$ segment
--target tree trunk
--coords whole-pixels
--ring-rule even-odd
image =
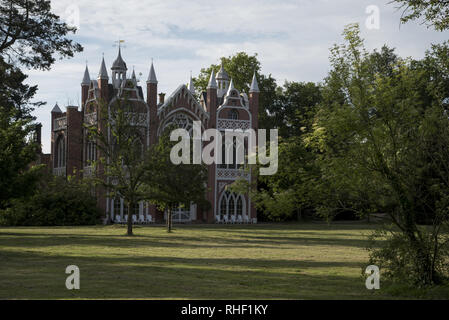
[[[133,206],[132,206],[131,202],[128,202],[128,213],[127,230],[127,234],[128,236],[132,236],[133,235],[132,226],[132,215],[131,208],[135,207]]]
[[[302,209],[300,208],[295,209],[297,210],[297,220],[298,222],[302,221]]]
[[[167,231],[170,233],[172,230],[172,213],[170,208],[168,208],[167,211]]]

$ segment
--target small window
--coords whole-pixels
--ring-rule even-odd
[[[238,118],[238,111],[236,110],[230,110],[228,115],[229,119],[237,120]]]

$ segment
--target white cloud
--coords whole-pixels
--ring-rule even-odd
[[[320,81],[327,74],[329,49],[333,43],[341,41],[341,32],[346,24],[359,21],[368,48],[381,47],[384,43],[397,48],[398,53],[404,56],[421,57],[431,42],[440,42],[447,39],[447,33],[437,33],[413,22],[399,27],[400,13],[386,0],[284,0],[280,1],[264,0],[231,0],[221,1],[199,0],[186,1],[182,0],[126,0],[95,1],[87,0],[58,0],[51,3],[56,13],[64,15],[67,8],[75,3],[79,9],[80,30],[74,38],[86,48],[72,60],[58,61],[50,72],[30,72],[29,82],[40,85],[37,99],[47,101],[48,105],[34,113],[43,124],[43,140],[45,153],[50,151],[50,111],[57,100],[62,108],[69,102],[76,104],[80,96],[80,82],[83,75],[85,60],[89,61],[91,77],[96,78],[103,51],[108,67],[114,61],[117,52],[112,46],[117,39],[126,39],[126,46],[123,50],[123,56],[130,70],[134,65],[137,73],[142,73],[141,80],[146,80],[151,59],[155,58],[155,67],[159,82],[159,90],[170,94],[180,83],[187,82],[190,70],[196,75],[201,68],[217,62],[220,56],[227,56],[239,51],[258,53],[263,73],[271,73],[281,84],[284,80],[299,81]],[[380,9],[380,30],[364,30],[366,15],[365,10],[368,5],[377,5]]]

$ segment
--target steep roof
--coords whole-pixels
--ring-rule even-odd
[[[256,73],[254,73],[251,85],[249,92],[260,92],[258,85],[257,79],[256,77]]]
[[[158,83],[155,72],[153,64],[153,61],[151,64],[149,75],[147,81],[147,83],[156,83],[156,84]]]
[[[226,72],[224,68],[223,64],[222,62],[221,67],[216,77],[216,79],[223,80],[229,80],[229,76],[227,72]]]
[[[116,59],[113,63],[112,67],[110,68],[113,70],[127,70],[127,68],[126,64],[123,59],[121,55],[121,48],[119,47],[118,57]]]
[[[211,74],[207,88],[217,88],[217,84],[215,75],[215,71],[213,69],[211,73]]]
[[[104,79],[108,80],[109,79],[105,63],[104,58],[103,56],[102,61],[100,69],[98,76],[98,79]]]
[[[82,80],[81,85],[90,85],[90,77],[89,72],[87,64],[86,66],[83,79]]]
[[[57,103],[56,103],[54,107],[51,112],[52,113],[62,113],[62,112]]]

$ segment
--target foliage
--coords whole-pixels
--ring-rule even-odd
[[[29,197],[17,199],[14,199],[11,206],[5,210],[0,212],[0,224],[12,226],[57,226],[80,225],[93,225],[99,222],[99,212],[96,206],[96,198],[91,194],[91,190],[89,185],[73,178],[66,179],[61,177],[56,177],[49,175],[40,180],[36,193]]]
[[[442,98],[431,88],[438,87],[438,79],[429,78],[428,73],[409,60],[391,59],[391,67],[383,70],[373,66],[373,60],[363,47],[363,41],[359,35],[358,25],[350,25],[344,30],[346,44],[333,46],[331,58],[332,69],[325,85],[323,102],[318,111],[312,133],[305,139],[311,147],[315,148],[323,177],[331,177],[325,181],[330,190],[337,190],[337,198],[344,199],[349,193],[349,208],[360,208],[360,214],[366,214],[372,206],[387,213],[399,231],[400,236],[388,240],[397,242],[406,239],[402,243],[408,247],[410,257],[401,257],[401,262],[407,261],[408,267],[414,270],[412,274],[415,284],[426,285],[440,282],[447,272],[442,273],[436,266],[445,252],[441,232],[449,217],[448,205],[449,173],[445,160],[449,155],[449,123]],[[322,203],[323,208],[334,210],[336,199],[332,196]],[[394,272],[402,266],[390,269],[398,280],[400,275]],[[431,228],[419,226],[420,222],[430,223]],[[393,265],[400,260],[388,260]],[[389,255],[379,255],[388,259]]]
[[[172,212],[172,208],[180,206],[189,205],[191,202],[197,204],[200,209],[207,210],[210,206],[209,202],[205,199],[208,173],[206,166],[201,164],[173,164],[170,158],[170,154],[175,142],[170,141],[169,134],[163,134],[156,145],[152,147],[150,153],[145,170],[145,187],[148,200],[155,204],[162,210],[167,210],[167,225],[169,233],[172,228],[172,222],[171,218]]]
[[[6,63],[1,56],[0,59],[0,105],[3,109],[3,112],[8,112],[13,121],[14,119],[32,118],[30,114],[34,107],[38,107],[44,103],[39,102],[31,102],[32,99],[37,91],[37,86],[31,86],[24,83],[27,77],[19,68],[11,64]]]
[[[145,168],[146,147],[146,136],[145,123],[141,123],[135,109],[134,105],[126,96],[120,99],[116,99],[111,105],[102,104],[99,126],[87,126],[89,139],[95,142],[100,152],[99,160],[94,162],[93,166],[97,168],[97,177],[96,181],[97,185],[104,187],[111,197],[119,196],[123,198],[128,208],[128,227],[127,234],[132,236],[132,208],[146,197],[142,187]]]
[[[55,61],[55,55],[59,54],[62,58],[73,57],[74,53],[82,51],[82,46],[67,38],[68,33],[76,33],[76,28],[68,26],[66,23],[62,22],[58,16],[51,12],[51,3],[47,0],[9,0],[0,2],[0,55],[6,60],[11,61],[12,64],[23,65],[28,68],[48,70]]]
[[[75,52],[81,51],[82,47],[66,37],[71,32],[76,31],[59,20],[58,16],[51,13],[50,1],[36,0],[12,0],[0,2],[0,178],[0,210],[9,206],[18,199],[30,196],[33,192],[42,168],[34,164],[40,151],[40,147],[32,137],[38,125],[33,123],[31,112],[34,107],[42,105],[42,102],[31,102],[37,90],[37,86],[25,84],[27,77],[18,67],[23,66],[36,69],[48,70],[55,61],[55,55],[59,54],[62,57],[72,57]]]
[[[422,18],[423,18],[425,23],[429,26],[433,26],[436,30],[441,31],[448,29],[449,25],[449,2],[445,0],[392,0],[391,3],[397,3],[400,9],[403,9],[403,13],[401,18],[401,22],[404,23]]]
[[[37,154],[40,148],[34,140],[30,138],[35,129],[35,125],[32,124],[30,119],[21,119],[15,120],[12,115],[15,111],[7,110],[0,106],[0,202],[0,210],[9,206],[12,199],[19,198],[30,195],[34,192],[36,183],[40,176],[43,166],[35,165],[30,164],[37,159]]]
[[[284,138],[294,137],[298,137],[310,129],[311,122],[310,120],[313,116],[317,105],[321,102],[322,98],[321,89],[320,85],[310,82],[285,82],[284,87],[279,87],[276,91],[275,99],[272,100],[271,104],[267,106],[267,110],[270,116],[270,120],[271,124],[269,128],[278,128],[280,136]]]

